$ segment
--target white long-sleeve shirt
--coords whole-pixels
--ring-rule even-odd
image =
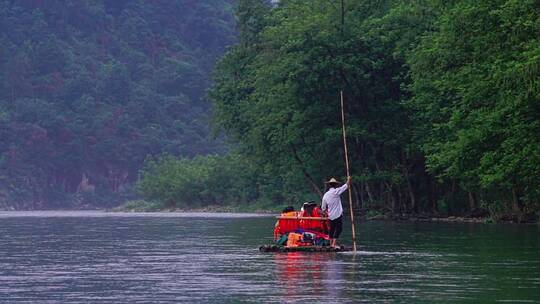
[[[338,188],[330,188],[324,195],[322,201],[322,207],[321,205],[323,211],[328,210],[328,216],[330,220],[334,220],[341,216],[343,212],[340,195],[348,189],[348,184],[346,183]]]

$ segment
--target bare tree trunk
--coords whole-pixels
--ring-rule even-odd
[[[362,196],[360,192],[361,192],[361,187],[358,187],[357,184],[353,183],[352,186],[353,184],[354,193],[355,197],[356,205],[359,210],[361,210],[363,206]]]
[[[514,211],[520,211],[519,201],[516,188],[514,186],[512,189],[512,207]]]
[[[474,193],[473,193],[470,191],[468,191],[469,205],[470,210],[472,213],[475,209],[476,211],[476,201]]]
[[[398,210],[398,206],[395,198],[393,193],[393,189],[390,184],[386,181],[383,183],[388,190],[389,200],[390,198],[392,212],[395,214]]]
[[[522,211],[522,207],[519,198],[519,191],[516,187],[512,187],[512,208],[514,212],[517,217],[517,221],[520,222],[522,222],[522,218],[523,216]]]
[[[371,204],[373,204],[374,201],[373,196],[370,190],[369,186],[369,182],[366,182],[365,185],[366,192],[368,196],[370,203]]]
[[[431,212],[434,213],[437,211],[437,191],[436,182],[430,177],[428,178],[429,184],[430,194]]]
[[[306,179],[310,184],[315,193],[319,195],[322,199],[323,194],[319,187],[312,177],[307,171],[304,164],[300,158],[294,146],[290,145],[294,157],[300,166],[300,168]]]
[[[403,201],[403,193],[402,195],[401,190],[399,187],[396,189],[397,197],[397,202],[400,207],[401,205],[401,211],[406,213],[408,212],[407,207],[407,203],[406,205]]]
[[[407,186],[411,202],[411,208],[410,208],[413,213],[417,213],[417,210],[416,199],[414,191],[410,177],[408,174],[408,171],[405,172],[406,176]]]

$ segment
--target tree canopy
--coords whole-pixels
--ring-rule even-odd
[[[538,82],[540,9],[536,1],[470,1],[466,0],[446,1],[426,0],[404,1],[316,1],[286,0],[272,6],[265,6],[265,1],[238,1],[240,40],[219,62],[211,94],[215,107],[215,125],[239,145],[240,152],[250,157],[261,170],[279,179],[282,200],[293,202],[309,195],[297,189],[310,189],[314,198],[321,194],[324,179],[336,175],[344,177],[339,95],[343,90],[345,98],[357,208],[398,214],[422,212],[452,214],[487,212],[518,216],[534,213],[538,209],[539,140]]]
[[[165,153],[182,156],[191,156],[222,151],[224,145],[209,138],[210,104],[205,95],[215,61],[236,38],[232,1],[223,0],[199,1],[125,1],[1,0],[0,5],[0,205],[15,208],[65,208],[89,205],[101,207],[116,203],[138,177],[138,172],[147,156]]]

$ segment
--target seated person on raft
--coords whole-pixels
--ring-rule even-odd
[[[329,230],[328,221],[318,205],[313,202],[307,202],[302,205],[301,211],[294,211],[294,207],[290,206],[286,208],[282,211],[281,218],[276,223],[274,233],[274,237],[277,241],[282,235],[292,232],[306,231],[309,232],[316,232],[322,234],[327,235]],[[308,219],[313,218],[315,219]]]

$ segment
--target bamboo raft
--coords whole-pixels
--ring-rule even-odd
[[[328,224],[329,220],[315,203],[311,202],[307,202],[303,204],[301,212],[285,209],[281,215],[275,217],[277,221],[274,227],[274,237],[275,243],[263,245],[259,247],[259,252],[342,252],[349,251],[352,249],[344,246],[334,247],[329,246],[330,240],[328,236]],[[308,234],[304,241],[304,233]]]
[[[306,246],[292,247],[282,246],[271,244],[269,245],[264,245],[259,247],[259,251],[264,252],[342,252],[351,251],[351,248],[346,247],[341,245],[339,248],[335,248],[327,246]]]

